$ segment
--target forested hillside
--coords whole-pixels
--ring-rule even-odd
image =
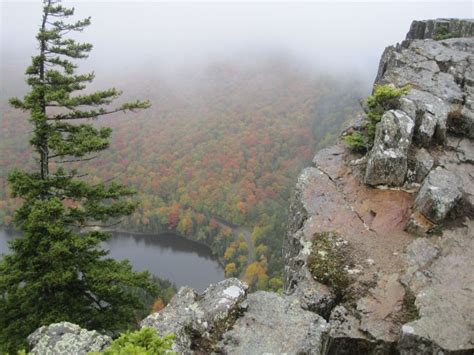
[[[141,78],[123,76],[123,89],[130,93],[148,98],[152,103],[152,108],[126,120],[121,119],[120,114],[108,117],[103,123],[114,129],[112,147],[96,159],[86,162],[83,167],[91,181],[114,180],[137,188],[140,205],[136,213],[116,228],[155,233],[166,230],[172,230],[187,237],[207,244],[224,262],[227,276],[240,276],[255,288],[268,288],[279,289],[281,285],[281,245],[285,227],[288,204],[295,179],[301,168],[308,165],[316,149],[332,142],[344,122],[352,117],[358,109],[358,98],[366,95],[365,88],[356,82],[323,75],[315,75],[287,60],[267,58],[250,65],[236,65],[230,62],[220,62],[208,67],[205,71],[172,82],[153,77]],[[14,167],[32,164],[26,137],[29,133],[28,123],[21,113],[7,107],[2,97],[2,118],[0,122],[0,224],[10,226],[12,212],[18,204],[9,198],[6,189],[6,173]],[[126,83],[139,81],[140,87],[129,87]]]

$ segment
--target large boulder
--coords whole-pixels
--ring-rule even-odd
[[[232,329],[226,333],[219,345],[219,349],[222,353],[231,354],[309,354],[323,354],[323,347],[328,330],[327,322],[315,313],[303,310],[296,298],[282,296],[274,293],[260,291],[247,296],[248,309],[245,314],[237,320]]]
[[[431,94],[450,104],[461,104],[465,102],[466,91],[469,91],[470,83],[463,81],[466,71],[470,71],[472,54],[474,43],[474,38],[454,38],[441,41],[425,40],[417,40],[409,41],[401,46],[387,48],[382,56],[376,81],[377,84],[392,84],[398,87],[409,85],[414,88]]]
[[[388,110],[382,117],[381,121],[377,124],[374,145],[368,156],[367,166],[364,180],[366,184],[373,185],[379,185],[400,186],[404,183],[407,171],[408,163],[408,152],[412,139],[414,127],[414,121],[405,112],[398,110]]]
[[[158,335],[163,336],[171,333],[175,334],[173,349],[179,353],[188,353],[194,350],[209,352],[223,333],[231,327],[235,320],[244,310],[243,302],[245,299],[248,286],[236,278],[230,278],[208,287],[201,296],[192,289],[187,287],[181,288],[168,305],[162,310],[147,317],[140,323],[141,327],[151,327],[157,330]]]
[[[436,144],[445,144],[448,132],[474,138],[474,68],[472,64],[474,60],[474,38],[451,38],[440,41],[428,40],[412,40],[406,41],[400,45],[388,47],[384,52],[380,64],[376,80],[377,85],[390,84],[399,87],[410,85],[409,93],[401,98],[399,109],[407,114],[415,123],[413,142],[418,146],[429,148]],[[443,22],[455,26],[460,25],[451,21]],[[462,22],[472,27],[473,22]]]
[[[448,115],[451,109],[449,104],[431,93],[412,88],[405,97],[400,100],[400,109],[407,113],[415,122],[414,141],[421,146],[428,147],[433,143],[443,143],[446,139],[446,128]]]
[[[430,172],[430,173],[424,181],[419,191],[413,207],[414,211],[418,211],[431,221],[435,223],[442,223],[448,214],[457,204],[461,199],[463,195],[463,191],[461,189],[462,183],[459,177],[452,172],[442,167],[438,167]]]
[[[97,351],[102,351],[110,344],[112,340],[109,336],[103,335],[95,331],[90,331],[83,329],[78,325],[67,322],[61,322],[38,328],[35,332],[28,336],[27,340],[31,354],[44,355],[66,355],[70,354],[85,355],[91,352]]]

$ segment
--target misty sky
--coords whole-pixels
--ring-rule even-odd
[[[318,71],[360,75],[369,80],[373,80],[381,53],[386,46],[401,41],[404,37],[412,20],[445,17],[473,17],[473,1],[457,2],[453,1],[435,2],[398,1],[394,2],[294,2],[278,3],[268,2],[184,2],[128,1],[122,2],[100,1],[63,1],[67,5],[76,6],[76,18],[92,16],[92,24],[79,38],[93,43],[94,48],[89,60],[84,61],[81,68],[107,74],[143,72],[173,73],[184,69],[201,68],[217,60],[251,61],[259,55],[285,55]],[[2,92],[8,80],[23,80],[24,67],[29,64],[30,56],[36,52],[35,35],[40,23],[42,1],[1,1],[1,82]]]

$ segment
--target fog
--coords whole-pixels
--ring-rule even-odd
[[[65,5],[76,7],[76,19],[92,16],[92,24],[78,38],[92,43],[94,47],[89,59],[81,63],[81,70],[95,70],[102,77],[121,76],[135,74],[150,76],[159,74],[171,79],[178,74],[197,72],[216,61],[231,61],[235,63],[251,63],[259,58],[271,56],[284,57],[312,71],[358,77],[370,83],[374,78],[380,56],[386,46],[401,41],[404,37],[412,20],[445,17],[457,17],[464,18],[473,16],[473,5],[471,1],[461,2],[448,1],[440,2],[303,2],[299,3],[247,2],[234,3],[228,2],[145,2],[133,1],[121,2],[101,1],[64,1]],[[37,49],[34,37],[40,24],[42,3],[38,1],[1,1],[1,92],[9,91],[14,83],[23,81],[24,69]]]

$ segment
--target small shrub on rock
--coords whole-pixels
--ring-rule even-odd
[[[174,335],[168,335],[164,337],[159,337],[153,328],[145,327],[138,331],[122,333],[120,337],[113,341],[109,347],[102,352],[89,353],[89,355],[151,355],[172,354],[176,354],[171,350],[172,347]]]
[[[367,137],[359,132],[357,131],[356,131],[349,134],[348,134],[343,138],[346,143],[353,152],[364,153],[367,151],[368,142],[367,141]]]
[[[446,27],[441,27],[437,29],[433,37],[434,40],[442,40],[446,39],[453,38],[461,37],[460,32],[450,32],[448,28]]]
[[[401,88],[397,88],[393,85],[388,85],[375,85],[373,93],[366,99],[367,111],[364,122],[360,131],[355,131],[346,135],[344,140],[350,149],[355,152],[361,152],[363,153],[371,149],[375,136],[376,125],[381,119],[384,113],[389,110],[399,108],[399,98],[402,96],[407,94],[411,87],[407,86]]]

